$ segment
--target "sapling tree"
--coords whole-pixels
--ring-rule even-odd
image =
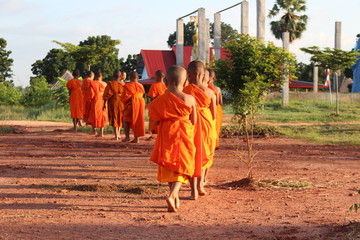
[[[281,48],[277,47],[272,43],[265,43],[255,38],[245,35],[239,35],[237,39],[229,42],[225,45],[228,60],[216,60],[215,67],[217,73],[217,77],[225,90],[231,94],[232,102],[232,107],[239,124],[243,124],[245,132],[245,138],[247,145],[247,155],[242,159],[248,167],[248,178],[252,178],[252,168],[256,154],[253,150],[253,131],[255,123],[255,113],[263,106],[264,102],[265,94],[270,91],[273,84],[281,84],[284,78],[284,74],[291,78],[293,73],[295,73],[295,57],[287,51]]]
[[[354,65],[358,58],[357,58],[360,54],[358,51],[345,51],[340,49],[334,48],[325,48],[322,50],[316,46],[305,48],[301,48],[301,50],[312,55],[311,57],[311,61],[316,63],[321,66],[331,69],[335,73],[336,93],[336,113],[337,117],[340,113],[339,108],[339,93],[338,78],[339,72],[343,71],[353,65]]]

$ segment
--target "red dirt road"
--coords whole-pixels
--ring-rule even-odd
[[[42,121],[25,125],[19,122],[7,125],[18,125],[16,133],[0,134],[0,239],[178,239],[360,239],[360,225],[354,222],[360,219],[360,213],[349,212],[349,206],[360,201],[360,195],[355,193],[360,187],[360,147],[319,145],[281,138],[261,139],[256,140],[256,149],[260,150],[254,172],[255,179],[274,179],[284,181],[307,182],[310,186],[302,188],[262,188],[255,190],[231,190],[219,188],[221,184],[240,179],[245,176],[246,170],[236,156],[236,148],[244,149],[245,145],[241,139],[222,139],[221,148],[216,154],[214,165],[211,170],[207,189],[208,195],[196,201],[186,200],[190,193],[188,186],[184,186],[181,192],[181,209],[176,213],[168,213],[165,204],[166,188],[159,186],[160,192],[142,193],[138,194],[121,191],[78,191],[69,187],[95,184],[106,186],[114,184],[131,187],[156,185],[156,166],[148,161],[154,141],[143,141],[139,144],[125,144],[111,140],[112,135],[107,135],[103,138],[97,138],[84,133],[74,133],[63,129],[68,129],[68,125],[56,124],[49,126]]]

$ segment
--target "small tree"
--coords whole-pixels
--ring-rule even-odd
[[[24,104],[25,106],[38,107],[42,106],[50,102],[52,96],[51,91],[45,77],[41,76],[42,77],[36,77],[31,79],[30,81],[30,85],[26,90],[24,98]]]
[[[7,79],[10,83],[11,82],[13,81],[8,79],[12,77],[12,72],[11,67],[13,63],[13,59],[10,58],[11,51],[8,51],[5,49],[7,45],[6,39],[0,38],[0,83],[6,81]]]
[[[23,96],[19,89],[20,88],[15,87],[14,84],[7,81],[5,82],[0,82],[0,105],[16,105],[20,103]]]
[[[274,83],[281,83],[285,69],[289,70],[288,74],[295,72],[295,57],[284,49],[275,46],[271,43],[265,44],[261,41],[247,35],[239,35],[237,40],[228,42],[225,46],[227,53],[228,60],[216,60],[215,65],[217,73],[217,77],[225,89],[230,93],[233,100],[232,105],[235,115],[244,126],[248,151],[245,162],[248,167],[248,178],[252,178],[252,167],[255,156],[252,145],[253,139],[253,128],[255,123],[254,118],[255,114],[263,105],[265,94],[269,92]]]
[[[66,86],[67,81],[66,80],[59,77],[57,79],[58,81],[52,88],[53,99],[55,100],[56,107],[60,108],[64,108],[69,106],[69,92]]]
[[[335,74],[336,92],[336,115],[339,115],[339,94],[338,77],[338,73],[355,64],[360,53],[356,51],[344,51],[340,49],[334,48],[325,48],[322,50],[316,46],[305,48],[301,48],[301,50],[312,55],[311,61],[316,63],[321,66],[330,68]]]

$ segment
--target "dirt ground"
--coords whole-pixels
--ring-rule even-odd
[[[308,187],[275,187],[252,189],[229,189],[221,188],[222,184],[241,179],[246,175],[246,169],[236,155],[237,149],[244,149],[245,145],[242,139],[221,139],[221,149],[217,151],[207,187],[208,195],[194,201],[186,199],[190,195],[189,186],[185,185],[181,191],[181,209],[176,213],[168,213],[165,206],[166,186],[157,184],[156,179],[157,167],[148,160],[154,141],[142,141],[138,144],[122,143],[111,140],[112,135],[107,135],[103,138],[97,138],[86,133],[74,133],[68,130],[72,124],[62,123],[34,122],[8,122],[0,124],[15,126],[16,132],[0,134],[0,239],[217,239],[360,239],[360,213],[349,212],[349,206],[360,201],[360,196],[356,192],[360,187],[360,147],[312,144],[283,138],[256,139],[255,147],[259,152],[253,176],[257,179],[307,183]]]

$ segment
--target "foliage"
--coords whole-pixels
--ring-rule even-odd
[[[251,178],[253,163],[257,153],[253,151],[253,137],[255,121],[255,113],[262,107],[264,99],[265,93],[269,91],[275,82],[281,82],[284,74],[292,75],[290,73],[294,72],[295,58],[288,52],[281,48],[275,47],[272,43],[266,44],[255,38],[245,35],[238,35],[238,39],[228,42],[225,46],[229,60],[218,60],[214,63],[217,74],[218,81],[222,82],[224,87],[231,95],[233,100],[232,105],[235,115],[244,126],[247,146],[247,154],[239,156],[241,161],[245,163],[248,169],[247,178]],[[283,73],[286,68],[289,72]]]
[[[272,32],[277,39],[282,39],[282,32],[289,32],[290,38],[290,42],[295,40],[301,38],[302,33],[306,30],[306,26],[308,18],[308,15],[298,15],[302,12],[306,11],[305,0],[277,0],[273,7],[270,11],[268,16],[271,18],[275,17],[280,14],[281,15],[280,20],[276,21],[271,21],[270,23]]]
[[[313,70],[314,66],[313,63],[309,64],[301,63],[303,62],[299,62],[297,63],[296,64],[296,69],[295,76],[297,80],[304,81],[313,82],[313,75],[314,71]],[[325,67],[319,66],[318,69],[318,73],[319,83],[324,83],[325,81]],[[330,75],[330,80],[332,77],[332,75]]]
[[[16,87],[11,83],[7,81],[5,82],[0,82],[0,105],[16,105],[20,103],[22,98],[22,94],[19,89],[19,88]]]
[[[359,207],[360,209],[360,204],[356,203],[352,205],[352,207],[351,205],[349,209],[350,211],[355,210],[353,211],[358,212]],[[358,194],[360,194],[360,190],[358,190]]]
[[[272,43],[266,44],[255,38],[245,35],[238,35],[238,39],[225,45],[229,60],[216,60],[215,65],[218,82],[220,82],[224,89],[230,93],[233,99],[232,105],[234,110],[235,115],[242,117],[254,113],[262,106],[264,98],[264,94],[269,91],[275,82],[281,82],[283,73],[283,65],[287,64],[290,73],[295,72],[295,57],[283,49],[275,46]]]
[[[56,105],[57,108],[62,107],[67,107],[69,103],[69,92],[66,86],[67,81],[66,80],[59,77],[57,78],[58,82],[53,86],[52,85],[52,89],[51,89],[54,101],[55,101]]]
[[[38,60],[34,63],[32,65],[32,69],[31,69],[33,74],[38,77],[42,76],[46,76],[45,77],[48,83],[52,82],[55,79],[60,76],[67,70],[71,70],[75,68],[76,64],[70,54],[66,52],[61,49],[55,49],[55,48],[50,50],[47,54],[44,59],[40,60]]]
[[[121,43],[119,40],[113,40],[110,36],[102,35],[103,36],[90,37],[86,40],[76,45],[69,43],[62,43],[57,41],[53,41],[63,47],[65,51],[69,53],[77,63],[77,66],[82,72],[90,70],[103,72],[105,79],[110,79],[112,76],[113,70],[120,67],[120,62],[117,57],[118,55],[118,50],[115,46]]]
[[[9,57],[12,52],[5,49],[7,45],[6,39],[0,38],[0,83],[4,82],[10,78],[12,77],[12,72],[11,67],[13,63],[13,59],[12,59]],[[12,80],[9,80],[9,82],[12,82]]]
[[[24,97],[24,105],[26,106],[39,107],[44,105],[50,101],[52,96],[51,91],[45,77],[41,76],[42,77],[35,77],[30,80],[30,85],[26,90]]]
[[[238,34],[237,30],[231,27],[231,26],[232,25],[221,22],[221,46],[224,46],[228,41],[236,39]],[[194,46],[192,38],[195,33],[195,27],[194,22],[187,22],[189,23],[184,24],[184,46]],[[170,34],[167,41],[169,48],[171,48],[176,45],[176,32],[173,32],[175,33]],[[210,38],[213,39],[214,37],[214,24],[210,22]]]
[[[135,54],[131,55],[129,54],[125,62],[123,58],[120,59],[121,70],[125,71],[127,75],[128,78],[130,74],[130,73],[137,69],[138,61],[139,54]]]

